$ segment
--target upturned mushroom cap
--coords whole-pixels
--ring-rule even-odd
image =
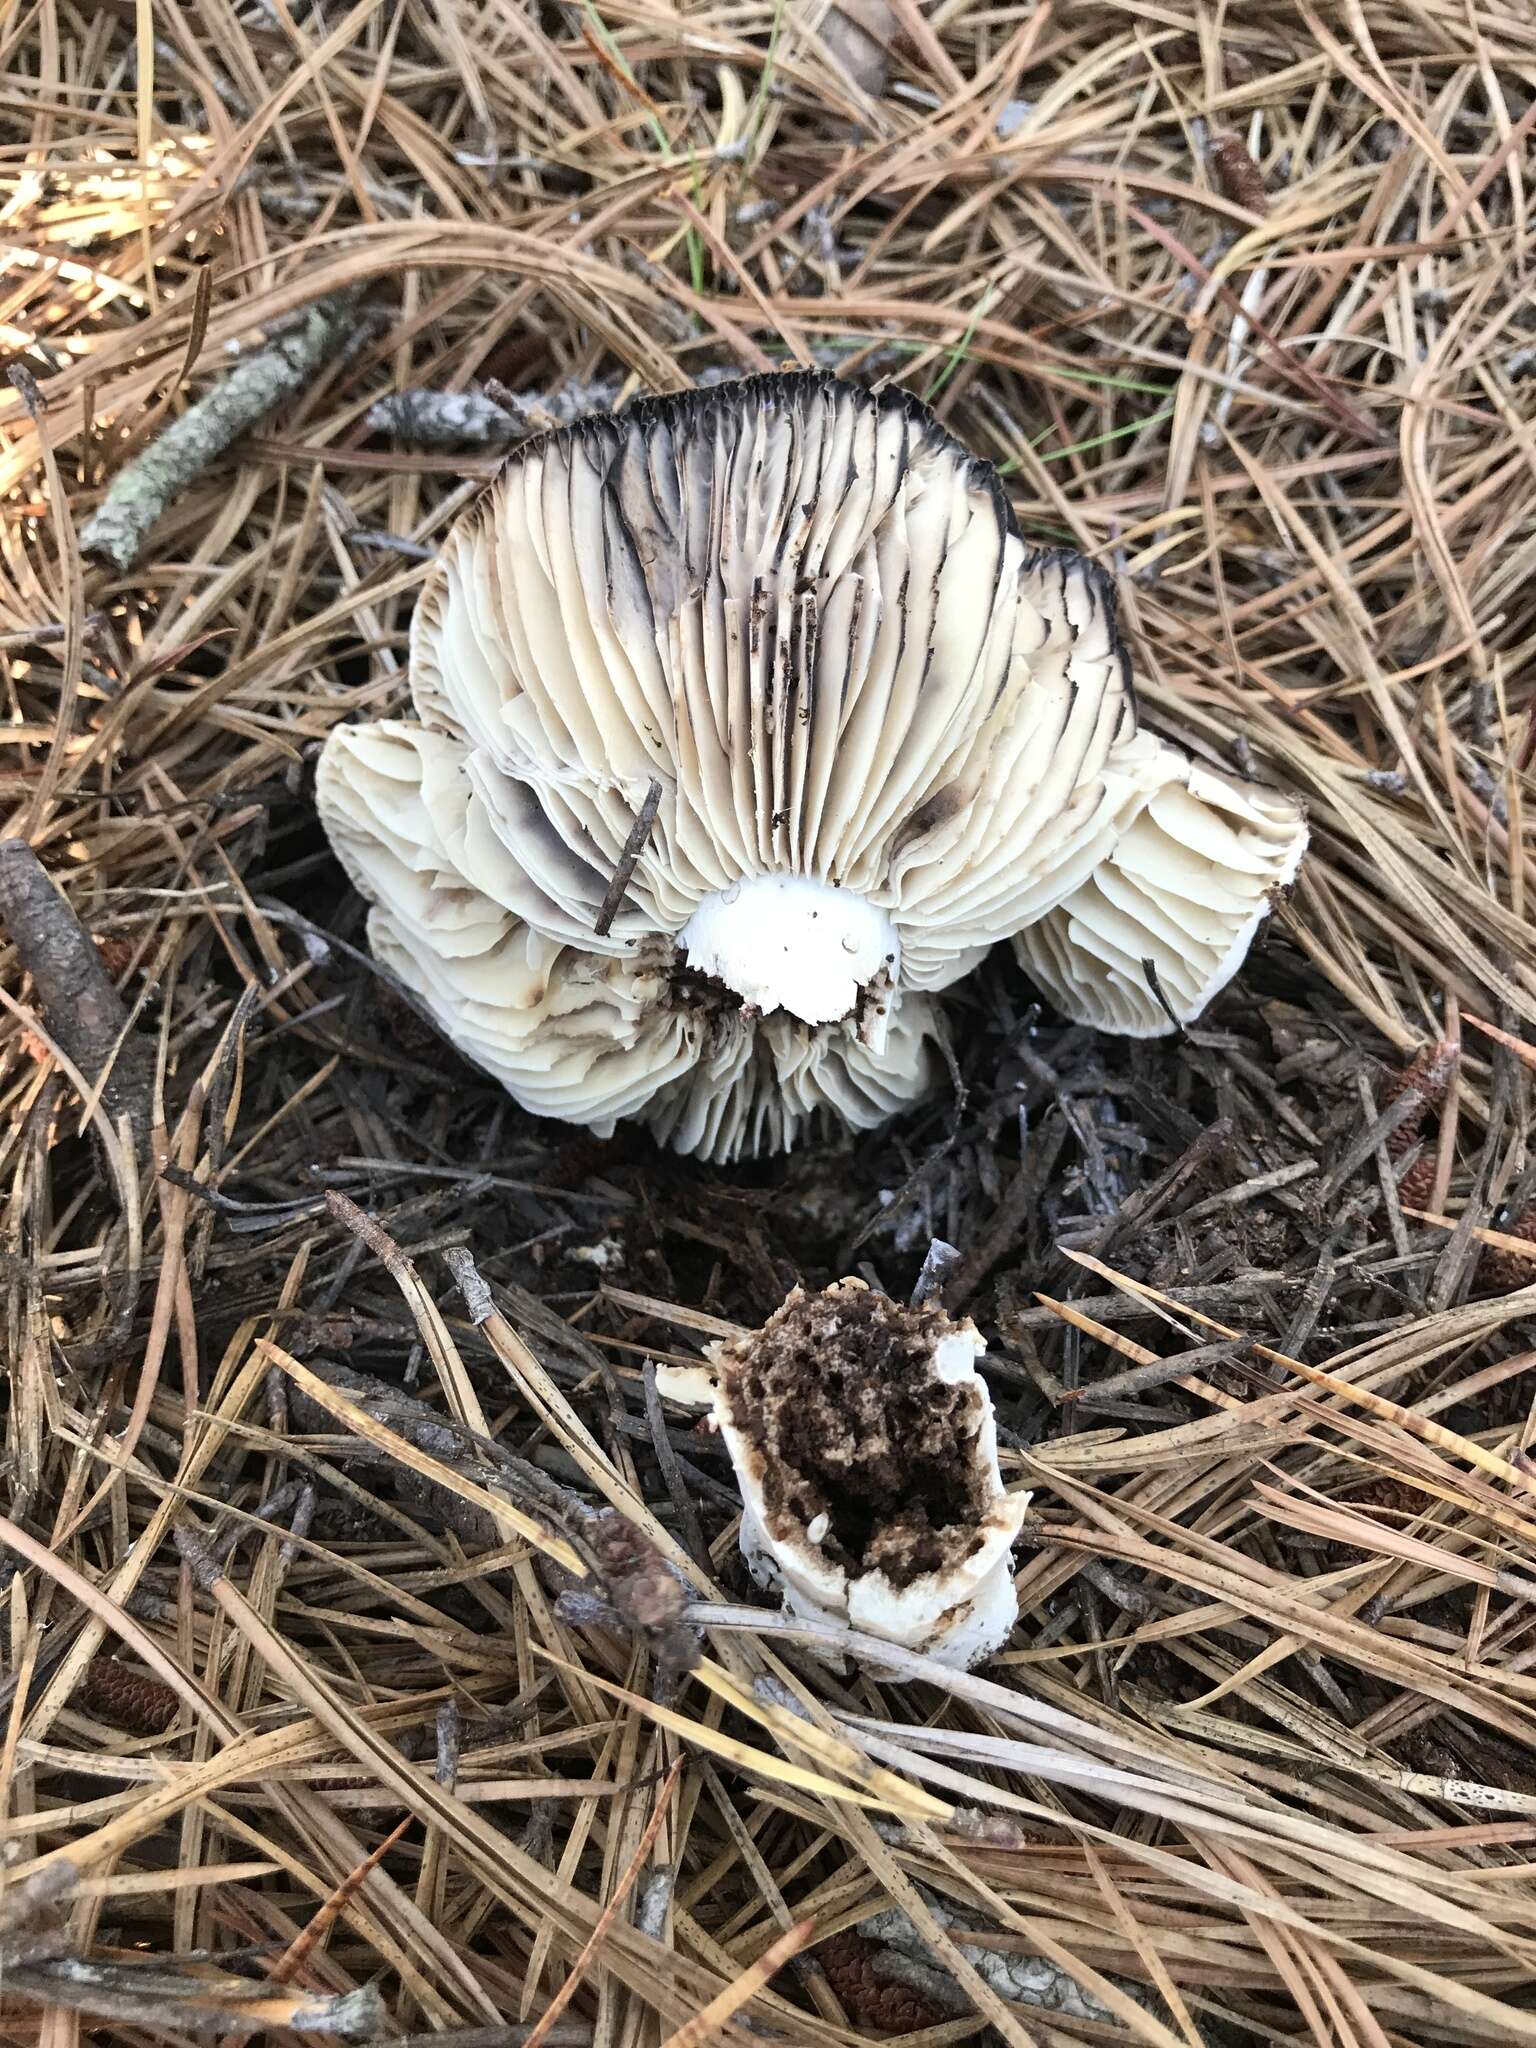
[[[1122,817],[1114,847],[1086,879],[1050,912],[1013,936],[1014,949],[1023,967],[1065,1015],[1103,1029],[1137,1037],[1161,1035],[1197,1017],[1240,968],[1277,892],[1294,881],[1307,839],[1295,802],[1279,793],[1235,781],[1142,734],[1149,753],[1147,771]]]
[[[795,374],[637,404],[525,444],[450,536],[414,616],[410,676],[415,719],[337,729],[322,752],[317,795],[325,825],[371,909],[373,948],[455,1042],[532,1110],[606,1129],[640,1115],[671,1145],[721,1160],[782,1147],[824,1116],[868,1127],[926,1091],[943,1020],[932,999],[1002,939],[1026,933],[1020,956],[1068,1012],[1136,1031],[1186,1016],[1238,963],[1273,887],[1293,874],[1305,837],[1294,805],[1217,779],[1139,730],[1108,583],[1081,558],[1026,548],[992,469],[968,456],[913,399]]]
[[[810,1296],[797,1288],[761,1330],[709,1348],[707,1368],[661,1368],[657,1386],[670,1399],[707,1406],[729,1452],[744,1504],[739,1543],[749,1570],[796,1617],[881,1638],[953,1665],[969,1666],[999,1647],[1018,1615],[1010,1558],[1030,1497],[1003,1491],[990,1393],[974,1366],[986,1345],[970,1320],[954,1322],[935,1304],[906,1309],[852,1278]]]

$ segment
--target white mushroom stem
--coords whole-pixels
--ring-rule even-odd
[[[707,1407],[731,1458],[744,1503],[739,1543],[750,1572],[794,1617],[876,1637],[966,1669],[999,1648],[1018,1619],[1010,1556],[1030,1499],[1002,1488],[990,1394],[974,1366],[985,1345],[972,1323],[953,1324],[938,1307],[902,1308],[850,1278],[811,1298],[796,1290],[760,1333],[712,1348],[706,1368],[660,1368],[657,1387],[670,1399]]]
[[[719,980],[764,1016],[782,1008],[811,1026],[836,1022],[853,1012],[863,991],[882,974],[894,981],[900,958],[899,938],[890,917],[857,894],[803,875],[774,873],[750,877],[704,898],[676,942],[691,967]]]

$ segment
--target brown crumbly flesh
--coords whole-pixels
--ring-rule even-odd
[[[896,1587],[963,1561],[982,1539],[978,1525],[990,1505],[984,1474],[968,1447],[983,1417],[977,1388],[940,1382],[932,1365],[936,1345],[956,1327],[936,1304],[909,1310],[851,1278],[809,1297],[798,1288],[760,1331],[717,1353],[734,1423],[762,1457],[768,1523],[775,1536],[801,1532],[822,1512],[831,1524],[821,1549],[833,1561],[855,1571],[882,1570]]]

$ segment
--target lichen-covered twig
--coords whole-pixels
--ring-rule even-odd
[[[134,567],[153,525],[170,504],[240,436],[311,379],[336,349],[353,320],[355,294],[343,291],[316,302],[298,324],[243,361],[154,440],[114,478],[100,506],[80,532],[81,550],[110,562],[121,573]]]
[[[522,420],[479,391],[452,392],[421,388],[391,394],[371,405],[365,421],[370,430],[423,447],[509,446],[528,431]]]
[[[935,1296],[943,1297],[945,1277],[962,1262],[962,1253],[954,1246],[938,1238],[933,1238],[930,1242],[922,1267],[911,1296],[911,1306],[916,1309]]]
[[[8,1886],[0,1903],[0,1967],[9,1968],[55,1955],[67,1937],[60,1925],[60,1913],[79,1878],[76,1865],[61,1859]]]
[[[424,447],[485,446],[504,449],[536,432],[566,424],[589,413],[611,409],[620,388],[614,379],[594,383],[573,382],[551,392],[519,394],[498,385],[491,391],[448,391],[426,388],[409,389],[378,400],[367,414],[367,424],[373,431]]]
[[[573,380],[543,391],[515,392],[491,378],[482,389],[459,392],[419,386],[389,395],[372,404],[365,422],[372,431],[424,448],[486,447],[505,450],[531,435],[567,425],[590,414],[610,411],[617,405],[623,384],[619,378]],[[708,366],[694,379],[702,389],[730,380],[741,373],[730,366]]]
[[[1031,2005],[1084,2019],[1113,2020],[1107,2007],[1043,1954],[1003,1953],[966,1942],[957,1931],[956,1938],[960,1952],[998,1994],[1012,2003]],[[861,1924],[861,1933],[919,1967],[923,1975],[915,1981],[910,1971],[891,1972],[894,1977],[930,1995],[942,1995],[947,1981],[936,1954],[903,1910],[891,1907]],[[955,1915],[925,1890],[924,1900],[942,1928],[955,1928]],[[874,1966],[880,1975],[882,1958]]]
[[[272,1990],[270,1986],[206,1967],[159,1967],[138,1958],[120,1962],[115,1955],[64,1955],[8,1970],[6,1992],[51,2009],[59,2008],[120,2029],[175,2029],[172,2039],[247,2031],[254,2022],[303,2034],[361,2040],[375,2038],[384,2016],[378,1987],[371,1983],[346,1992]]]

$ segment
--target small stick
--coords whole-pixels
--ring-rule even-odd
[[[368,430],[427,448],[477,446],[507,448],[529,436],[615,406],[621,387],[617,380],[575,381],[544,393],[515,393],[494,379],[487,379],[481,391],[455,391],[417,387],[390,394],[371,405],[365,419]]]
[[[472,1255],[466,1246],[448,1246],[443,1249],[442,1255],[457,1284],[471,1323],[478,1327],[497,1312],[491,1289],[479,1272]]]
[[[352,317],[355,296],[343,291],[316,302],[298,325],[243,361],[120,471],[80,535],[81,550],[106,560],[122,574],[133,568],[154,524],[177,497],[235,441],[284,400],[299,391],[332,356]]]
[[[14,945],[21,966],[32,977],[47,1026],[86,1081],[99,1083],[103,1105],[113,1126],[126,1114],[141,1154],[147,1142],[151,1123],[151,1061],[146,1047],[131,1030],[128,1012],[93,942],[70,905],[24,840],[0,841],[0,920]]]
[[[380,552],[396,553],[410,560],[427,561],[433,559],[435,550],[428,546],[394,534],[353,528],[344,534],[343,538],[347,544]]]
[[[676,1452],[669,1435],[659,1396],[655,1360],[646,1357],[643,1366],[643,1386],[646,1420],[655,1454],[677,1514],[682,1541],[689,1554],[702,1569],[708,1569],[708,1552],[694,1503],[683,1480]]]
[[[1151,1390],[1173,1382],[1190,1373],[1204,1373],[1210,1366],[1240,1361],[1250,1354],[1251,1348],[1246,1339],[1222,1341],[1128,1369],[1087,1386],[1064,1390],[1061,1402],[1095,1408],[1103,1402]]]
[[[662,782],[652,777],[645,797],[620,855],[593,927],[596,936],[607,936],[621,905],[638,860],[650,835],[662,797]]]
[[[930,1243],[924,1262],[911,1296],[911,1307],[919,1307],[931,1298],[942,1293],[945,1278],[962,1260],[963,1255],[956,1247],[935,1237]]]
[[[412,389],[388,395],[370,407],[365,425],[374,432],[427,447],[487,446],[508,447],[528,431],[522,422],[484,393]]]

